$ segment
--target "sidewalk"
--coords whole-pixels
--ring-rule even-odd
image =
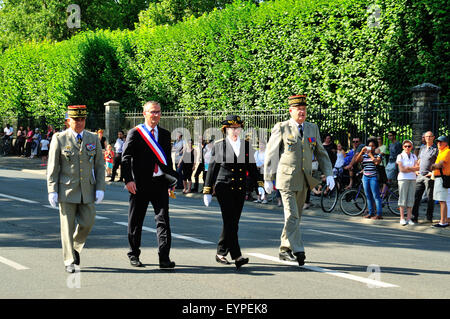
[[[354,217],[343,214],[337,206],[332,213],[327,213],[323,212],[320,206],[320,197],[315,196],[311,196],[311,201],[313,206],[303,211],[304,216],[317,216],[324,218],[348,221],[381,227],[386,227],[400,229],[406,231],[410,231],[417,232],[440,235],[441,236],[450,237],[450,227],[442,229],[431,227],[431,223],[425,223],[420,219],[425,217],[424,207],[421,207],[418,224],[414,225],[401,226],[399,223],[399,217],[393,215],[385,210],[383,210],[383,220],[369,220],[359,216]],[[6,157],[0,156],[0,169],[8,169],[41,174],[45,176],[46,172],[46,168],[41,166],[43,160],[35,158],[33,159],[26,158],[22,158],[15,156],[8,156]],[[263,209],[268,209],[280,212],[280,218],[283,218],[283,208],[271,203],[265,204],[255,203],[246,200],[245,205]],[[198,198],[199,202],[203,203],[203,195],[200,193],[190,193],[185,195],[180,190],[176,190],[176,196],[181,197]],[[109,185],[123,188],[124,184],[120,182],[109,182],[109,178],[106,178],[106,183]],[[438,222],[439,218],[439,206],[436,205],[434,211],[434,223]],[[216,200],[214,196],[212,200]]]

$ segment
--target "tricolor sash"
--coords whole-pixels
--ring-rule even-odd
[[[161,164],[163,164],[167,166],[167,161],[166,156],[161,146],[155,139],[153,135],[147,128],[145,124],[141,124],[137,126],[136,125],[136,129],[147,144],[154,153]]]

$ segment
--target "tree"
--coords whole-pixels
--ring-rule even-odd
[[[140,11],[146,9],[151,0],[77,0],[75,5],[78,5],[79,11],[68,12],[68,7],[75,1],[71,0],[1,0],[0,7],[0,52],[10,46],[16,45],[22,42],[59,41],[67,39],[80,31],[100,29],[134,29],[135,22],[138,22],[138,15]],[[72,27],[68,21],[72,14],[78,14],[80,18],[80,28]]]
[[[228,4],[234,3],[234,0],[162,0],[160,1],[154,1],[150,3],[148,9],[139,13],[139,26],[153,27],[157,25],[162,25],[167,24],[171,25],[183,20],[184,18],[188,18],[192,16],[196,18],[217,8],[222,9]],[[260,3],[260,0],[251,0],[256,3]]]

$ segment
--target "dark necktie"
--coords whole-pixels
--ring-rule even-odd
[[[155,162],[154,173],[157,173],[158,171],[158,166]],[[154,129],[152,129],[151,132],[152,135],[155,139],[156,140],[155,134],[154,133]]]
[[[303,138],[303,129],[302,125],[299,125],[299,133],[301,138]]]
[[[82,143],[82,139],[81,134],[78,134],[77,137],[77,141],[80,145]]]

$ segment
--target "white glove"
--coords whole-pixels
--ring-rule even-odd
[[[96,192],[96,199],[95,204],[97,204],[101,203],[104,198],[104,191],[98,190]]]
[[[52,192],[48,194],[48,199],[50,204],[53,208],[57,208],[58,206],[58,193],[56,192]]]
[[[326,180],[327,186],[330,189],[328,190],[332,190],[335,186],[335,181],[333,176],[327,176]]]
[[[203,200],[206,207],[208,207],[210,204],[212,200],[212,195],[210,194],[204,194]]]
[[[272,181],[265,181],[264,183],[264,187],[265,191],[269,194],[271,194],[273,190],[273,185]]]
[[[264,196],[265,194],[264,188],[262,187],[258,187],[258,193],[260,196]]]

